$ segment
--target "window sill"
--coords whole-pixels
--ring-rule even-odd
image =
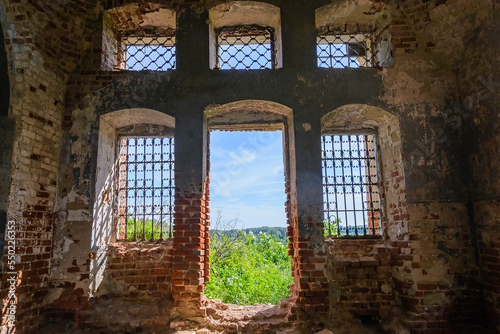
[[[368,235],[362,236],[350,236],[345,235],[347,236],[326,236],[325,238],[337,240],[356,240],[375,239],[382,239],[382,235],[378,235],[372,236]]]

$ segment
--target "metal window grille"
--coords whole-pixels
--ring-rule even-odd
[[[153,138],[120,138],[118,214],[118,238],[122,240],[159,240],[172,238],[172,228],[174,209],[174,196],[175,192],[174,181],[174,138]]]
[[[322,136],[323,189],[324,205],[324,214],[325,228],[330,236],[371,236],[380,235],[380,217],[379,192],[377,182],[376,153],[375,136],[366,134],[364,135],[328,135]]]
[[[119,65],[121,69],[141,71],[139,70],[149,70],[164,71],[176,68],[176,57],[175,34],[173,30],[158,31],[154,30],[138,30],[129,35],[125,35],[121,37],[123,49],[119,54]]]
[[[245,70],[254,69],[270,69],[275,67],[274,33],[274,29],[269,27],[251,26],[236,26],[238,27],[222,28],[217,35],[217,58],[218,68],[223,70],[232,69],[241,69]]]
[[[370,67],[374,66],[375,56],[373,52],[373,34],[364,32],[348,33],[346,27],[332,29],[328,28],[324,28],[318,33],[317,40],[317,66],[324,68],[349,68]]]

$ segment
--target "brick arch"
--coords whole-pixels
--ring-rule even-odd
[[[238,126],[239,129],[245,129],[245,124],[249,124],[250,129],[258,130],[261,128],[272,128],[272,123],[284,123],[287,119],[292,117],[293,111],[291,108],[276,102],[259,100],[243,100],[232,102],[222,105],[210,105],[205,110],[205,115],[208,125],[212,127],[221,127],[224,123],[228,127]],[[257,126],[258,123],[262,123],[264,125]]]
[[[295,152],[295,141],[293,121],[293,112],[292,108],[277,102],[262,100],[241,100],[219,105],[211,105],[206,107],[205,114],[208,129],[233,130],[265,131],[274,130],[283,130],[283,135],[285,171],[287,178],[287,207],[289,232],[291,233],[290,229],[297,216],[297,205],[296,198],[297,194],[296,185]],[[204,160],[208,166],[209,157],[208,153]]]
[[[277,102],[262,100],[241,100],[219,105],[211,105],[206,107],[205,112],[208,128],[224,130],[242,130],[257,131],[282,130],[283,134],[285,170],[287,174],[287,184],[289,184],[287,191],[287,201],[289,217],[289,226],[296,214],[296,181],[295,158],[295,142],[293,120],[293,112],[292,108]],[[208,156],[204,159],[208,164]]]
[[[316,11],[316,28],[324,26],[351,23],[373,23],[382,16],[388,5],[383,2],[378,2],[371,0],[363,0],[356,2],[345,0],[339,0],[320,7]]]
[[[252,24],[264,26],[269,26],[278,29],[281,19],[280,8],[264,2],[256,1],[229,1],[217,5],[210,8],[209,13],[209,17],[210,23],[215,29],[226,26],[243,25],[248,25]]]
[[[107,13],[113,25],[114,31],[129,30],[134,30],[140,27],[158,27],[176,29],[176,14],[175,10],[156,2],[145,3],[141,2],[135,2],[116,7],[108,8]]]
[[[116,128],[119,128],[132,125],[143,124],[148,124],[161,125],[169,127],[175,127],[175,118],[172,116],[153,109],[145,108],[133,108],[129,109],[123,109],[117,110],[101,115],[100,119],[111,124]]]
[[[161,5],[161,6],[166,8],[170,8],[175,6],[175,2],[168,0],[143,1],[133,0],[112,0],[110,1],[106,1],[103,5],[105,10],[130,5],[137,5],[143,7],[147,7],[152,4],[156,4]]]
[[[348,104],[350,105],[345,105],[327,113],[321,119],[321,124],[322,130],[359,130],[374,129],[389,121],[394,120],[396,116],[380,108],[362,104]]]

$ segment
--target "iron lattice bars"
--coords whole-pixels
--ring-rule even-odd
[[[366,135],[326,135],[322,137],[323,190],[324,202],[324,213],[325,227],[332,236],[370,236],[380,235],[380,217],[379,192],[377,182],[376,151],[375,136]]]
[[[118,240],[159,240],[172,238],[172,231],[174,211],[174,196],[175,192],[174,177],[174,138],[120,138],[118,216]]]
[[[128,34],[124,34],[121,38],[122,47],[118,54],[118,69],[134,70],[138,71],[143,70],[149,70],[164,71],[176,68],[176,50],[175,41],[176,43],[175,31],[171,29],[140,29]]]
[[[269,27],[251,26],[238,26],[234,27],[227,27],[220,29],[217,33],[217,67],[222,70],[233,69],[241,69],[245,70],[254,69],[271,69],[275,67],[274,33],[274,29]]]
[[[348,68],[373,67],[375,63],[375,55],[373,51],[373,33],[360,30],[358,25],[354,33],[345,26],[335,28],[323,27],[318,31],[317,40],[317,66],[325,68]]]

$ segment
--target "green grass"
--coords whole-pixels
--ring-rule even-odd
[[[129,217],[127,220],[127,233],[126,240],[134,240],[134,226],[136,226],[136,240],[157,240],[161,238],[161,234],[160,232],[162,223],[156,220],[152,221],[147,219],[145,223],[140,220],[136,220],[135,223],[133,218]],[[163,239],[169,238],[169,230],[170,228],[168,223],[163,223]]]
[[[242,304],[249,305],[259,303],[279,304],[279,299],[289,298],[289,287],[292,282],[290,257],[288,255],[288,247],[286,243],[279,241],[276,237],[261,233],[257,236],[243,231],[235,231],[231,236],[226,233],[217,233],[212,236],[210,241],[211,255],[211,270],[210,279],[205,290],[205,295],[212,299],[221,299],[224,303]]]

